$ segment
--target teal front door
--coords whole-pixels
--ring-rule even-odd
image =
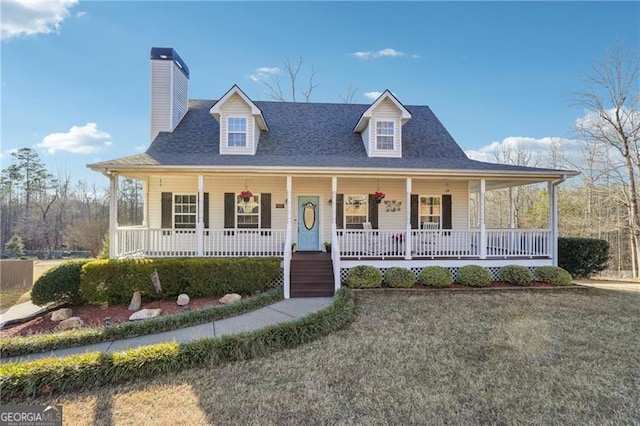
[[[298,199],[298,250],[319,250],[319,196],[300,196]]]

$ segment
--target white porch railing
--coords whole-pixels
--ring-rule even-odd
[[[550,257],[552,252],[551,247],[551,231],[546,229],[487,229],[487,257],[497,257],[501,258],[508,257]]]
[[[405,253],[404,248],[405,234],[405,230],[377,230],[379,229],[369,230],[337,230],[337,236],[341,257],[373,258],[404,257]]]
[[[132,257],[193,257],[198,256],[198,240],[197,229],[150,229],[138,227],[118,228],[117,249],[117,257],[121,258]],[[273,229],[232,229],[216,230],[204,229],[202,255],[209,257],[238,257],[243,256],[280,257],[284,256],[285,236],[285,231]]]
[[[413,256],[420,257],[440,258],[445,257],[449,258],[453,257],[458,258],[475,258],[479,257],[479,239],[480,235],[478,230],[412,230],[413,251]]]

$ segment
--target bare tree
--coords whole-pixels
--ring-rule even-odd
[[[576,102],[589,110],[591,114],[576,123],[576,130],[586,141],[598,149],[612,177],[618,181],[622,190],[622,202],[627,210],[632,256],[632,268],[634,277],[640,276],[640,212],[638,186],[638,179],[640,175],[640,112],[638,105],[640,98],[638,83],[640,72],[640,55],[636,52],[627,52],[619,45],[615,45],[603,62],[593,65],[586,77],[586,89],[575,94]]]
[[[301,83],[302,77],[301,71],[304,63],[301,56],[295,64],[288,58],[283,61],[283,68],[287,74],[288,80],[288,91],[284,88],[277,73],[270,79],[261,80],[268,90],[267,95],[270,99],[278,101],[287,101],[298,102],[300,95],[305,102],[310,102],[313,91],[318,87],[314,80],[318,74],[313,65],[307,79],[308,83]]]
[[[351,84],[345,91],[344,93],[338,95],[342,102],[346,104],[350,104],[354,103],[354,99],[358,89],[358,87]]]

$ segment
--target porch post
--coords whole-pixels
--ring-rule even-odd
[[[332,236],[337,230],[337,177],[332,177],[332,191],[331,196],[332,204],[331,202],[332,216],[332,224],[331,228]]]
[[[118,255],[118,235],[117,231],[118,225],[117,218],[118,220],[118,198],[119,176],[117,172],[111,172],[109,177],[110,179],[110,188],[109,211],[109,259],[115,259]]]
[[[549,208],[549,225],[551,242],[549,248],[553,266],[558,266],[558,231],[557,208],[557,195],[556,188],[552,182],[548,182]]]
[[[480,259],[486,259],[487,251],[487,236],[485,222],[485,199],[486,185],[486,181],[484,178],[480,180],[480,194],[478,206],[479,232],[480,230],[480,248],[479,255]]]
[[[148,197],[149,189],[148,191],[149,185],[148,178],[141,182],[142,183],[143,197],[143,215],[142,226],[147,227],[148,227]]]
[[[406,235],[405,240],[405,260],[412,260],[412,240],[411,217],[411,202],[412,182],[412,178],[406,178],[406,206],[405,210],[406,214],[405,227],[406,231],[405,232]]]
[[[197,256],[200,257],[204,256],[204,175],[198,175],[198,217],[196,226],[197,244]]]
[[[285,252],[284,265],[284,299],[290,299],[290,265],[292,253],[291,254],[292,232],[292,205],[293,201],[292,196],[292,177],[287,175],[286,182],[286,190],[287,194],[286,198],[287,202],[287,216],[286,233],[285,244],[289,244],[285,247],[284,254]]]
[[[509,227],[512,229],[516,228],[515,217],[515,201],[513,197],[513,188],[509,186]]]

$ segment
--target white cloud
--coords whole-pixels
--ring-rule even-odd
[[[376,100],[382,93],[383,92],[374,91],[370,91],[372,92],[365,92],[364,95],[367,98],[372,100]]]
[[[16,148],[11,148],[0,152],[0,159],[2,159],[8,157],[12,154],[18,151],[18,149]]]
[[[278,74],[280,72],[280,68],[276,67],[260,67],[255,70],[254,73],[249,76],[249,77],[252,81],[257,82],[263,80],[265,76],[270,75]]]
[[[134,149],[135,152],[144,152],[146,150],[147,146],[144,144],[140,144],[142,145],[135,146]]]
[[[59,30],[62,22],[68,17],[70,8],[77,4],[77,0],[38,1],[30,0],[3,0],[1,6],[2,14],[0,23],[1,29],[1,40],[7,40],[17,37],[51,33]]]
[[[368,59],[373,53],[374,52],[366,51],[360,51],[352,53],[351,56],[361,59]]]
[[[76,14],[76,18],[80,18],[86,16],[87,14],[87,12],[85,11],[80,11]]]
[[[52,133],[44,137],[42,141],[37,147],[46,149],[48,153],[53,154],[57,151],[65,151],[80,154],[90,154],[99,152],[104,148],[112,145],[110,134],[103,131],[99,130],[96,123],[88,123],[83,126],[72,126],[68,132],[64,133]]]
[[[373,54],[373,57],[394,57],[403,56],[406,54],[404,53],[396,50],[392,48],[385,48]]]
[[[416,54],[408,55],[404,52],[391,48],[386,48],[376,51],[357,51],[349,55],[351,56],[360,59],[366,60],[372,58],[395,57],[406,57],[408,56],[414,59],[421,57]]]

